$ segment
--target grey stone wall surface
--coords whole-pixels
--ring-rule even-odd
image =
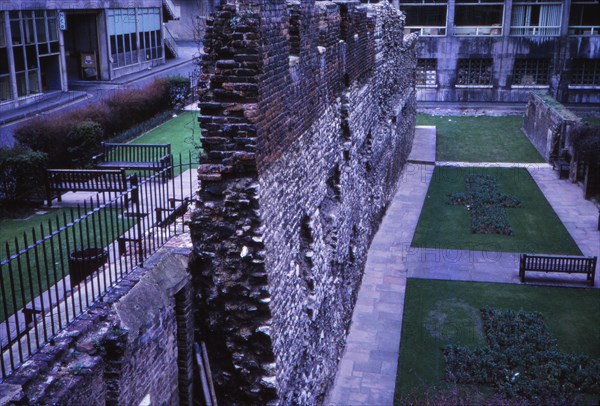
[[[176,296],[192,290],[187,268],[189,249],[173,248],[182,241],[177,236],[169,246],[160,250],[141,267],[129,274],[107,294],[102,302],[98,302],[17,370],[0,385],[0,403],[23,404],[103,405],[107,404],[136,405],[145,400],[153,404],[191,404],[191,372],[185,367],[192,358],[193,339],[187,339],[177,324],[187,317],[180,310],[191,312],[192,294],[182,294],[189,299],[176,305]],[[186,329],[193,331],[191,324]]]
[[[203,153],[201,157],[199,199],[191,225],[195,256],[191,268],[197,293],[199,334],[208,344],[218,397],[225,403],[242,403],[320,404],[334,376],[344,345],[369,246],[391,196],[411,148],[415,122],[414,51],[416,36],[403,37],[403,17],[387,3],[369,5],[344,1],[257,2],[248,0],[220,6],[208,22],[199,88]]]
[[[542,92],[531,92],[529,98],[526,111],[523,130],[528,138],[546,161],[551,162],[555,161],[559,154],[561,149],[565,148],[565,143],[569,128],[575,123],[581,120],[550,96]]]

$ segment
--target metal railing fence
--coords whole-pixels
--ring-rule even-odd
[[[89,306],[103,297],[128,273],[155,252],[172,237],[185,231],[183,217],[194,195],[197,184],[196,165],[190,152],[185,162],[180,155],[173,165],[158,173],[131,172],[127,191],[120,193],[110,192],[98,193],[79,202],[73,201],[74,207],[63,207],[53,218],[3,244],[0,254],[0,343],[1,347],[0,368],[4,379],[87,310]],[[63,204],[68,204],[63,196]]]

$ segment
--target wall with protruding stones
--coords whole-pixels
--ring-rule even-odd
[[[566,108],[566,107],[544,92],[531,92],[529,98],[524,119],[523,130],[527,137],[546,161],[553,162],[558,158],[561,150],[565,148],[565,143],[568,131],[572,125],[582,120]]]
[[[371,5],[354,2],[241,0],[221,5],[208,22],[199,88],[203,152],[201,156],[199,200],[191,224],[194,254],[191,270],[197,294],[200,337],[207,342],[218,396],[225,403],[290,403],[313,404],[321,402],[334,377],[344,345],[369,246],[386,207],[396,189],[400,173],[411,149],[415,123],[414,52],[415,36],[403,37],[403,17],[386,2]]]
[[[103,297],[103,301],[96,302],[73,323],[56,335],[53,340],[11,374],[0,386],[0,404],[35,405],[39,404],[78,405],[137,405],[142,403],[162,405],[191,405],[193,401],[193,320],[192,311],[193,293],[187,268],[189,253],[189,235],[174,237],[140,267],[128,274]]]

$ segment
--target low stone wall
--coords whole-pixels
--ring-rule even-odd
[[[176,237],[147,261],[144,267],[137,269],[127,276],[100,302],[96,303],[75,322],[58,335],[0,385],[0,403],[38,404],[100,405],[111,404],[136,405],[145,400],[149,404],[192,404],[192,361],[193,338],[188,332],[193,332],[192,300],[193,296],[187,266],[190,250],[186,238]]]
[[[523,129],[527,137],[546,161],[553,162],[558,158],[560,152],[564,148],[569,129],[572,125],[581,121],[579,117],[576,116],[553,98],[545,93],[532,92],[530,94],[525,116]]]

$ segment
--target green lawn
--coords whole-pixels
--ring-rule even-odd
[[[185,160],[189,152],[194,153],[195,149],[194,143],[200,145],[199,136],[200,132],[197,112],[190,112],[186,111],[180,113],[177,117],[164,123],[142,135],[131,142],[133,144],[171,144],[172,154],[176,157],[181,153]]]
[[[589,125],[600,126],[600,118],[596,117],[584,117],[583,121]]]
[[[600,290],[571,288],[533,286],[417,279],[408,279],[406,291],[398,373],[396,387],[396,404],[400,404],[400,397],[427,389],[444,387],[444,360],[441,348],[451,343],[473,348],[486,345],[482,335],[479,309],[488,306],[504,309],[535,311],[541,312],[550,331],[557,338],[559,351],[571,353],[583,353],[595,358],[600,358],[600,336],[597,329],[600,324],[600,312],[593,310],[600,308]]]
[[[482,116],[478,117],[470,116],[434,116],[423,114],[417,114],[417,125],[423,125],[436,126],[437,132],[437,161],[485,162],[544,162],[541,156],[521,131],[523,120],[521,116],[494,117]]]
[[[485,251],[520,252],[577,255],[582,255],[578,247],[549,204],[526,169],[518,168],[474,168],[436,167],[428,191],[412,243],[416,247],[480,250]],[[456,192],[465,192],[464,177],[468,174],[492,175],[497,179],[499,192],[515,196],[521,200],[521,208],[506,209],[514,235],[484,234],[471,233],[471,218],[466,206],[454,206],[447,204],[449,194]]]
[[[8,265],[2,267],[2,285],[8,297],[7,306],[7,313],[12,314],[14,310],[13,296],[7,293],[11,290],[15,291],[16,309],[20,308],[48,287],[68,274],[68,256],[73,251],[92,246],[105,247],[133,226],[136,221],[132,218],[123,217],[121,211],[108,207],[97,210],[91,215],[67,229],[62,231],[38,246],[37,250],[31,250],[28,255],[22,255],[20,260],[11,260],[12,274],[11,279]],[[27,245],[31,246],[34,242],[32,228],[35,228],[36,241],[49,234],[49,220],[52,224],[52,229],[55,233],[58,229],[84,215],[84,211],[65,209],[50,210],[45,214],[34,215],[25,220],[0,220],[0,243],[2,243],[2,252],[0,257],[3,261],[7,259],[7,246],[11,256],[17,253],[15,239],[17,238],[20,252],[25,248],[24,232],[27,236]],[[1,301],[0,303],[0,323],[6,316]],[[43,223],[43,236],[40,227]],[[32,269],[31,275],[26,271]]]

